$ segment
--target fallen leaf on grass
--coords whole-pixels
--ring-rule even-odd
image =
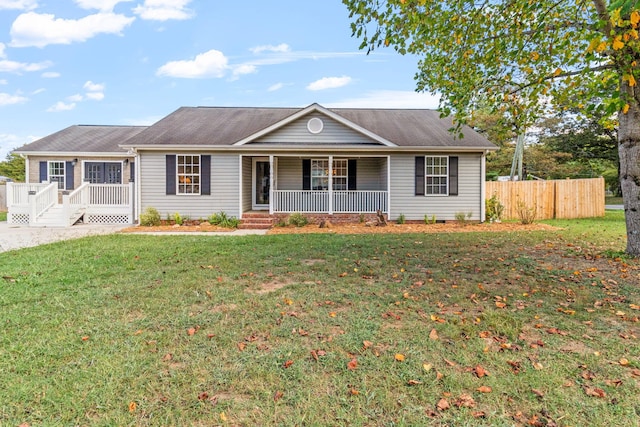
[[[455,403],[456,406],[460,408],[461,407],[465,407],[470,408],[474,407],[476,403],[472,396],[468,394],[462,394]]]
[[[472,413],[472,416],[475,418],[484,418],[486,417],[486,413],[483,411],[476,411]]]
[[[429,372],[432,368],[432,364],[428,363],[426,363],[422,365],[423,368],[425,372]]]
[[[242,342],[241,342],[237,344],[238,350],[242,352],[246,347],[246,343]]]
[[[349,394],[356,396],[354,395],[359,395],[360,393],[357,389],[353,388],[351,388],[349,392],[351,393]]]
[[[198,395],[198,400],[203,401],[208,399],[209,397],[208,393],[207,392],[203,392]]]
[[[622,366],[628,366],[630,362],[629,361],[629,360],[623,357],[619,360],[619,364]]]
[[[89,340],[90,337],[88,336],[84,336],[80,339],[82,339],[82,341],[86,341]]]
[[[640,379],[640,369],[636,369],[638,368],[631,370],[631,375],[635,377],[639,377]]]
[[[473,370],[473,371],[478,378],[482,378],[483,377],[489,375],[489,372],[479,365],[477,365]]]
[[[482,386],[478,388],[475,390],[481,393],[490,393],[492,392],[492,388],[488,386]]]
[[[532,389],[531,391],[540,399],[544,397],[544,393],[541,391],[537,389]]]
[[[438,334],[436,330],[437,329],[432,329],[429,335],[429,338],[432,340],[438,340],[439,338]]]
[[[444,411],[449,409],[450,407],[450,405],[446,399],[442,398],[437,402],[436,408],[440,411]]]
[[[399,362],[403,362],[405,360],[405,356],[402,354],[399,353],[395,355],[395,360]]]
[[[496,307],[499,308],[504,308],[508,305],[505,303],[500,301],[496,301],[495,304]]]
[[[347,364],[347,369],[350,370],[355,370],[357,367],[358,363],[356,358],[352,358]]]
[[[585,389],[585,393],[589,396],[595,397],[602,398],[606,397],[606,392],[603,390],[599,388],[595,387],[586,387]]]
[[[196,329],[194,328],[189,328],[187,332],[188,335],[191,336],[195,335],[196,331]]]
[[[221,421],[225,422],[227,421],[227,417],[225,413],[223,412],[222,411],[219,415]]]
[[[274,402],[276,402],[281,399],[284,395],[285,394],[281,391],[276,391],[273,397]]]
[[[137,406],[136,402],[132,401],[133,402],[130,402],[128,406],[130,414],[136,411],[137,407]]]
[[[286,369],[292,366],[294,362],[292,361],[294,360],[288,360],[283,363],[283,367]]]
[[[422,382],[417,380],[408,380],[407,384],[410,386],[413,386],[422,384]]]

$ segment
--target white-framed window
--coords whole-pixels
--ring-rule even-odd
[[[65,161],[48,161],[48,178],[49,182],[58,182],[58,189],[65,190]]]
[[[425,156],[425,195],[448,195],[448,156]]]
[[[328,190],[329,174],[329,160],[321,159],[311,159],[311,190]],[[332,164],[333,166],[332,176],[333,180],[333,190],[339,191],[348,189],[348,159],[334,159]]]
[[[201,162],[200,155],[177,155],[177,194],[185,194],[196,195],[200,194],[200,168]]]
[[[344,191],[348,190],[348,159],[333,159],[333,190],[340,191]]]

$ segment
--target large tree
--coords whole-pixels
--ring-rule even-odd
[[[384,46],[392,47],[402,54],[414,54],[420,58],[416,78],[418,91],[438,92],[441,96],[440,109],[444,115],[453,115],[460,124],[468,121],[477,109],[488,105],[494,111],[507,116],[517,132],[522,132],[544,114],[550,103],[572,106],[588,113],[604,116],[618,113],[618,152],[620,164],[620,182],[624,199],[627,233],[627,253],[640,257],[640,98],[636,83],[640,76],[640,43],[638,31],[640,12],[638,1],[620,0],[430,0],[342,0],[350,10],[354,35],[362,39],[361,47],[369,51]]]
[[[25,178],[25,159],[18,155],[13,153],[9,153],[6,157],[5,161],[0,161],[0,175],[5,176],[14,180],[18,182],[24,182]]]

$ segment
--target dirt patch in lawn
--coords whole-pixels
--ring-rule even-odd
[[[120,231],[126,233],[155,232],[232,232],[236,229],[218,227],[207,222],[203,222],[198,224],[180,225],[171,225],[149,226],[134,226],[123,229]]]
[[[386,226],[366,226],[365,224],[358,223],[354,224],[333,224],[328,228],[321,228],[316,224],[312,224],[302,227],[286,226],[288,227],[275,227],[269,230],[267,234],[316,233],[357,234],[394,233],[443,233],[466,232],[511,232],[524,231],[557,230],[558,228],[546,224],[536,223],[525,225],[518,223],[472,223],[468,224],[450,223],[424,224],[415,223],[409,224],[400,224],[390,223]]]

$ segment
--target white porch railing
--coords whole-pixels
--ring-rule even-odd
[[[29,206],[29,192],[32,191],[38,192],[43,189],[50,185],[49,183],[29,184],[21,183],[15,183],[9,182],[6,184],[7,190],[7,207],[16,206]]]
[[[309,213],[374,213],[378,210],[384,212],[388,211],[388,191],[327,191],[305,190],[274,190],[272,193],[272,209],[274,213],[290,213],[294,212]]]

